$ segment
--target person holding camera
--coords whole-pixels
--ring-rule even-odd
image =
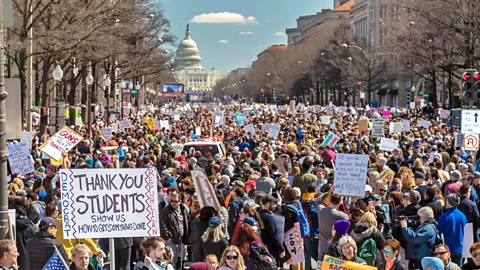
[[[418,210],[417,214],[420,218],[420,226],[416,229],[410,228],[407,219],[403,218],[400,222],[402,228],[403,236],[407,244],[406,249],[406,257],[409,261],[409,269],[422,269],[421,262],[422,258],[432,256],[435,247],[436,229],[433,210],[429,207],[423,207]]]
[[[418,220],[417,212],[421,207],[419,204],[421,197],[420,192],[413,190],[409,192],[402,195],[402,199],[405,206],[394,213],[392,225],[393,226],[392,230],[392,234],[394,238],[398,240],[401,244],[402,249],[400,254],[402,258],[405,258],[404,254],[407,244],[404,238],[400,222],[402,220],[398,217],[409,217],[412,222]],[[406,260],[404,264],[407,264]]]

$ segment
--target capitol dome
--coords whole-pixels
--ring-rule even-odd
[[[198,70],[202,70],[200,52],[195,41],[191,39],[190,35],[189,26],[187,25],[186,35],[183,41],[179,44],[174,60],[174,65],[176,70],[193,69]]]

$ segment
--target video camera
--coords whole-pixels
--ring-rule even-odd
[[[401,226],[400,223],[401,220],[407,220],[407,227],[414,229],[418,228],[421,225],[420,218],[418,215],[407,216],[401,215],[394,219],[394,226]]]

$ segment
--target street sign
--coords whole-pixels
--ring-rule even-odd
[[[476,134],[480,134],[480,110],[476,109],[462,109],[461,114],[461,133],[463,134],[467,134],[471,133]]]
[[[464,149],[466,150],[475,151],[479,149],[479,135],[477,134],[466,134],[464,138]]]

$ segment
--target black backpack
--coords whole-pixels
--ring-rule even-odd
[[[275,258],[269,253],[267,249],[261,247],[259,248],[252,248],[251,251],[252,268],[254,270],[275,270],[278,268],[277,265]]]

